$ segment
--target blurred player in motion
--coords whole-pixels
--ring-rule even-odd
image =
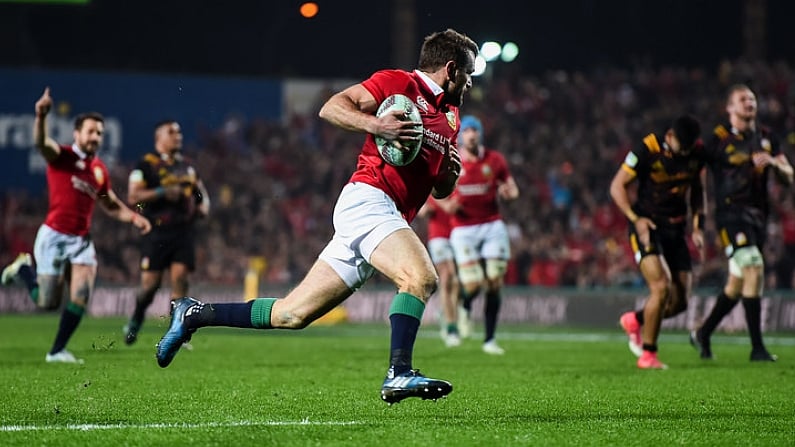
[[[390,404],[411,397],[436,399],[451,393],[452,385],[447,381],[426,377],[412,367],[413,348],[426,302],[437,287],[438,279],[428,252],[410,224],[429,195],[442,199],[453,192],[460,172],[461,162],[454,145],[460,122],[458,108],[472,83],[477,44],[463,34],[450,29],[427,36],[421,49],[416,71],[384,70],[375,73],[368,79],[333,95],[320,109],[320,117],[338,127],[367,134],[354,173],[339,195],[333,214],[335,234],[303,280],[283,299],[261,298],[245,303],[209,304],[187,297],[177,301],[169,329],[158,344],[157,359],[161,367],[168,366],[184,341],[188,340],[196,329],[206,326],[224,326],[265,329],[302,329],[349,297],[378,270],[396,285],[397,291],[390,308],[391,337],[390,364],[381,391],[381,399]],[[414,161],[403,167],[390,166],[379,155],[373,136],[407,142],[420,138],[420,131],[399,112],[376,117],[375,112],[384,99],[393,94],[402,94],[413,99],[420,111],[424,128],[421,151]]]
[[[761,326],[761,297],[764,284],[764,265],[763,252],[766,236],[769,207],[768,179],[772,171],[780,183],[790,186],[793,182],[793,169],[780,147],[779,141],[768,128],[757,123],[757,103],[755,95],[747,85],[734,85],[729,89],[726,106],[729,121],[716,127],[706,146],[707,162],[714,184],[716,199],[716,221],[720,237],[728,257],[728,279],[713,308],[701,327],[691,332],[691,342],[699,351],[702,359],[712,359],[711,336],[721,321],[741,299],[752,346],[750,361],[775,361],[776,357],[768,352],[763,342]]]
[[[510,241],[507,229],[499,211],[499,201],[515,200],[519,195],[517,184],[510,173],[504,156],[495,150],[487,148],[482,144],[483,128],[479,119],[470,115],[462,117],[459,139],[462,163],[462,171],[456,191],[450,200],[452,204],[452,229],[450,238],[461,283],[462,308],[459,312],[461,319],[460,328],[462,335],[469,336],[471,329],[470,320],[472,301],[481,291],[485,291],[484,315],[485,333],[482,348],[487,354],[500,355],[505,351],[496,342],[495,336],[501,300],[500,293],[510,257]]]
[[[628,335],[630,350],[638,357],[637,366],[643,369],[666,369],[666,365],[659,361],[657,344],[662,320],[677,315],[686,309],[692,286],[692,262],[686,238],[688,199],[693,221],[691,238],[697,248],[703,248],[703,235],[705,192],[701,172],[704,165],[703,145],[700,140],[700,124],[695,118],[685,115],[677,118],[663,136],[648,134],[637,148],[629,152],[610,184],[610,196],[630,222],[629,231],[630,243],[641,273],[649,288],[649,297],[641,310],[627,312],[620,317],[620,324]],[[630,205],[628,186],[636,180],[638,184],[637,198],[634,204]]]
[[[141,286],[136,296],[136,304],[132,317],[125,327],[125,343],[129,345],[135,343],[144,320],[146,310],[151,304],[161,284],[164,270],[169,269],[172,301],[188,294],[188,274],[195,269],[195,222],[198,217],[205,217],[209,213],[210,201],[206,188],[193,165],[182,154],[182,132],[179,124],[173,120],[164,120],[155,125],[154,142],[155,152],[146,154],[129,176],[128,203],[133,204],[153,223],[152,231],[141,239]]]
[[[103,139],[104,123],[102,115],[95,113],[87,113],[76,116],[73,135],[75,141],[70,145],[60,145],[47,136],[46,119],[53,103],[48,87],[36,103],[33,136],[35,146],[46,160],[49,207],[46,219],[39,229],[34,243],[35,271],[30,255],[24,252],[2,272],[2,283],[7,284],[19,278],[27,287],[32,299],[40,309],[58,309],[67,283],[69,287],[69,302],[64,308],[53,345],[45,358],[46,362],[84,363],[65,348],[80,322],[94,287],[97,268],[96,251],[89,232],[95,201],[110,217],[123,222],[129,222],[146,234],[151,228],[149,221],[128,208],[111,189],[110,180],[106,166],[96,155]]]
[[[441,332],[442,339],[447,347],[455,347],[460,346],[461,340],[457,326],[457,312],[459,289],[459,280],[457,274],[452,247],[449,240],[451,229],[451,215],[443,208],[449,205],[449,201],[437,200],[431,197],[419,211],[419,216],[428,218],[428,240],[427,245],[430,256],[439,277],[439,293],[442,311]]]

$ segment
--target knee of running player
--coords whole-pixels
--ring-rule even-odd
[[[437,290],[439,282],[439,277],[434,269],[417,268],[413,271],[408,271],[404,279],[400,281],[403,284],[397,284],[399,291],[408,293],[420,299],[426,303],[432,294]]]
[[[757,246],[746,246],[735,250],[729,262],[731,276],[742,278],[740,289],[742,296],[749,297],[760,296],[762,292],[764,284],[763,279],[764,263],[762,254]]]
[[[471,262],[459,266],[458,276],[463,287],[463,293],[468,296],[473,296],[478,294],[484,284],[485,276],[481,265],[477,262]]]
[[[670,283],[666,277],[662,276],[662,277],[652,279],[647,281],[650,293],[650,300],[654,300],[662,304],[666,302],[669,298],[670,292]]]
[[[505,274],[507,270],[507,261],[502,259],[488,259],[485,261],[486,271],[486,283],[487,291],[497,291],[502,287]]]
[[[54,310],[60,307],[61,302],[63,295],[64,286],[59,277],[48,275],[39,275],[38,279],[39,287],[39,294],[36,303],[39,308],[45,310]]]

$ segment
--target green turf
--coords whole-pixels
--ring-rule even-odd
[[[768,334],[769,348],[782,357],[776,364],[750,363],[746,334],[717,337],[714,362],[701,361],[682,333],[665,333],[661,340],[661,357],[671,368],[665,371],[638,371],[620,330],[594,331],[506,327],[501,342],[507,353],[503,358],[483,355],[476,340],[468,340],[458,349],[444,349],[434,327],[421,329],[414,365],[432,376],[451,380],[455,389],[449,397],[435,402],[410,399],[390,407],[380,400],[379,389],[387,366],[389,329],[385,325],[314,327],[295,333],[203,328],[194,338],[192,352],[182,351],[167,370],[156,366],[153,347],[166,325],[161,321],[149,321],[135,347],[124,346],[121,335],[122,319],[85,319],[69,347],[87,362],[83,366],[46,364],[43,359],[58,323],[55,315],[13,316],[0,316],[0,445],[115,446],[131,445],[308,446],[445,446],[614,445],[795,446],[795,338],[790,334]]]

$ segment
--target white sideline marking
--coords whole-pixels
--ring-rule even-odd
[[[539,341],[595,342],[609,342],[626,341],[627,336],[623,332],[609,333],[543,333],[498,331],[498,339],[508,340]],[[748,344],[748,336],[744,334],[732,335],[720,334],[711,336],[713,343]],[[795,346],[795,337],[779,336],[764,336],[765,345],[772,346]],[[689,343],[688,334],[673,334],[662,331],[660,336],[666,341],[673,341]],[[419,332],[422,338],[439,338],[439,330],[428,330]],[[474,339],[482,338],[483,334],[475,331],[471,334]]]
[[[196,423],[162,423],[140,424],[77,424],[55,425],[8,425],[0,426],[0,432],[48,431],[55,430],[82,431],[135,429],[195,429],[263,426],[298,426],[302,425],[317,426],[340,426],[355,425],[359,423],[355,421],[311,421],[306,419],[301,421],[258,421],[220,422]]]

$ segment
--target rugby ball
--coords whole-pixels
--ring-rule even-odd
[[[416,157],[420,150],[422,143],[422,134],[416,142],[398,144],[396,140],[390,141],[379,136],[375,136],[375,143],[379,153],[384,160],[389,164],[395,166],[404,166],[412,162]],[[414,127],[422,133],[423,126],[419,110],[410,98],[401,94],[394,94],[386,98],[380,105],[375,116],[380,116],[397,110],[403,112],[402,116],[404,121],[411,121],[419,123]]]

